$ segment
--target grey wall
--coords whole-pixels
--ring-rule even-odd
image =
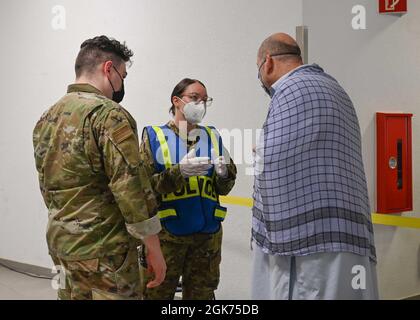
[[[420,199],[419,195],[420,179],[420,144],[418,139],[420,132],[420,1],[409,0],[409,13],[402,17],[378,14],[378,1],[364,0],[303,0],[303,23],[309,27],[309,63],[316,62],[337,79],[349,93],[355,105],[359,117],[363,140],[363,155],[367,177],[372,210],[376,209],[376,162],[375,158],[376,144],[375,113],[382,111],[388,112],[397,111],[414,113],[413,126],[414,212],[404,213],[404,216],[420,217]],[[381,298],[401,298],[420,293],[420,230],[380,226],[375,226],[375,237],[379,259],[378,268]],[[353,16],[352,8],[358,4],[365,6],[367,13],[367,30],[354,31],[351,24]]]

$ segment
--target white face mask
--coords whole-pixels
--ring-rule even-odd
[[[195,102],[191,102],[187,103],[185,102],[181,99],[185,104],[182,113],[183,113],[186,120],[191,124],[196,124],[200,123],[203,119],[206,113],[206,107],[204,103],[205,102],[199,102],[197,105]]]

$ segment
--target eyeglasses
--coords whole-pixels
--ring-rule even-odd
[[[197,104],[201,103],[199,102],[204,102],[204,104],[206,107],[210,107],[211,106],[213,102],[213,98],[209,97],[202,99],[201,99],[199,95],[195,94],[185,94],[181,96],[181,98],[187,96],[185,97],[189,97],[191,101],[195,102]]]
[[[287,53],[282,53],[272,54],[268,56],[272,57],[286,55],[292,55],[299,56],[300,58],[300,53],[298,52],[285,52]],[[266,57],[258,68],[258,74],[260,74],[261,69],[264,64],[265,64],[266,60]]]

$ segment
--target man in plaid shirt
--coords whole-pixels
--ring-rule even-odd
[[[357,116],[350,98],[336,80],[327,74],[318,65],[303,65],[300,49],[296,42],[288,35],[280,33],[271,36],[262,43],[257,57],[258,75],[264,89],[271,98],[267,117],[263,127],[263,134],[257,147],[257,168],[255,177],[252,237],[254,248],[254,258],[252,292],[252,299],[377,299],[376,257],[368,194],[361,152],[361,137]]]

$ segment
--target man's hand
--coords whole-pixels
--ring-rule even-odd
[[[147,283],[147,288],[153,288],[158,286],[164,281],[166,274],[167,266],[161,250],[160,243],[159,239],[157,235],[152,235],[147,237],[143,240],[146,247],[147,256],[146,257],[148,267],[147,272],[155,275],[153,280]]]

